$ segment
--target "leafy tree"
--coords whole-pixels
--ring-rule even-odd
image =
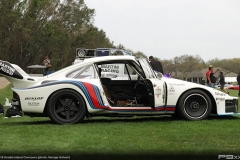
[[[238,73],[240,70],[240,58],[233,58],[231,59],[225,59],[219,60],[221,59],[217,59],[209,60],[206,64],[208,65],[206,66],[207,68],[209,64],[213,65],[214,67],[218,67],[228,70],[230,72]]]
[[[170,70],[171,69],[173,71],[169,73],[171,73],[173,77],[183,79],[187,79],[190,73],[196,70],[200,70],[201,69],[201,65],[203,61],[200,57],[199,55],[194,56],[190,55],[181,55],[183,56],[176,57],[175,56],[171,62],[170,60],[168,65]],[[182,74],[179,74],[180,73]]]
[[[136,57],[137,58],[147,58],[147,56],[142,52],[139,51],[137,52],[134,53],[134,51],[132,55]]]
[[[75,57],[75,49],[83,46],[86,48],[113,47],[112,43],[106,36],[105,32],[93,26],[93,18],[95,14],[94,9],[89,9],[86,5],[83,0],[10,0],[0,0],[0,14],[6,16],[0,16],[0,46],[1,58],[12,63],[16,63],[25,70],[28,65],[37,64],[41,64],[45,56],[48,55],[51,59],[51,63],[55,70],[65,67],[71,64]]]

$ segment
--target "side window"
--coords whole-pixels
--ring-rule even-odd
[[[125,74],[124,72],[125,68],[125,64],[121,63],[116,63],[112,64],[103,64],[100,66],[98,67],[101,67],[101,77],[105,77],[110,78],[113,80],[128,80],[129,78],[128,79],[128,74]]]
[[[137,80],[137,75],[133,68],[129,64],[121,63],[113,63],[109,64],[103,64],[98,66],[98,68],[101,68],[101,77],[104,77],[111,78],[111,80]]]
[[[66,75],[67,78],[80,79],[94,79],[96,78],[96,74],[94,69],[92,65],[88,65],[90,66],[86,66],[82,68],[80,68],[71,72]]]

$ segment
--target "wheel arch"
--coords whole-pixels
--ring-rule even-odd
[[[200,88],[191,88],[193,89],[189,89],[183,92],[179,97],[177,101],[176,107],[176,111],[175,109],[176,112],[179,106],[179,102],[182,97],[186,92],[194,90],[200,90],[206,93],[210,99],[212,103],[212,109],[211,113],[216,114],[217,112],[216,102],[214,98],[211,93],[207,90]]]
[[[56,90],[50,94],[48,98],[47,99],[46,103],[45,104],[43,113],[44,115],[48,115],[47,110],[47,105],[49,101],[49,100],[53,94],[59,91],[64,90],[70,90],[76,92],[83,98],[85,106],[86,106],[87,111],[88,113],[87,104],[83,95],[81,94],[76,90],[72,88],[62,88],[57,90]]]

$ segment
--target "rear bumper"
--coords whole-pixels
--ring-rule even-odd
[[[11,105],[15,107],[20,111],[22,111],[20,100],[16,99],[13,98],[12,101]]]

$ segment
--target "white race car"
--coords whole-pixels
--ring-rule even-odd
[[[70,66],[46,76],[42,77],[31,77],[18,66],[5,61],[0,61],[0,73],[4,76],[12,83],[13,97],[12,104],[26,115],[33,116],[48,116],[54,123],[63,124],[82,122],[85,117],[94,116],[123,116],[140,115],[144,116],[169,114],[174,115],[178,115],[184,119],[191,120],[199,120],[206,119],[210,114],[223,115],[231,115],[238,114],[238,98],[230,96],[218,90],[202,85],[162,76],[160,73],[156,74],[152,69],[147,59],[137,59],[132,56],[105,56],[86,59],[79,63]],[[102,74],[105,70],[108,74]],[[110,79],[107,75],[110,74]],[[106,75],[103,77],[100,75]]]

